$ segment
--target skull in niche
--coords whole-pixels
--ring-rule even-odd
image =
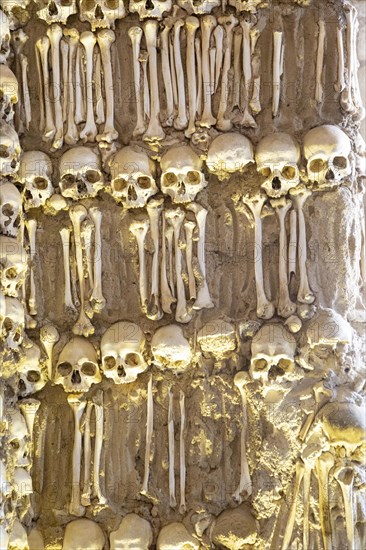
[[[155,174],[155,165],[145,152],[136,150],[129,146],[123,148],[115,154],[110,163],[110,169],[112,178],[111,185],[111,193],[117,202],[121,202],[125,208],[140,208],[145,206],[149,198],[157,193],[158,189],[154,178]]]
[[[200,546],[199,542],[192,536],[183,523],[179,522],[175,522],[164,526],[160,531],[157,539],[156,548],[158,550],[199,550]]]
[[[232,174],[244,172],[248,165],[254,162],[254,155],[252,143],[247,137],[237,133],[229,133],[220,135],[213,140],[209,148],[206,163],[209,171],[217,176],[220,181],[228,180]]]
[[[282,325],[278,323],[269,323],[262,326],[253,338],[251,348],[251,361],[249,371],[253,380],[259,380],[264,386],[277,378],[285,379],[292,374],[295,363],[296,341],[293,335]]]
[[[183,372],[188,368],[191,363],[193,356],[189,341],[185,338],[181,327],[177,325],[167,325],[156,330],[151,342],[151,347],[154,363],[157,367],[163,370],[169,370],[176,374]]]
[[[237,13],[244,12],[248,12],[255,13],[257,10],[258,6],[263,7],[269,6],[268,5],[268,1],[262,0],[228,0],[228,4],[236,9]]]
[[[20,467],[28,466],[30,462],[28,456],[29,448],[28,444],[29,434],[25,420],[19,409],[12,408],[7,410],[8,415],[10,418],[8,436],[8,441],[12,450],[12,454],[15,458],[15,466]]]
[[[78,146],[67,151],[62,155],[59,166],[60,174],[60,182],[59,184],[62,196],[76,200],[95,197],[104,185],[104,180],[101,168],[101,161],[99,156],[92,150],[84,146]]]
[[[110,535],[110,547],[121,550],[134,550],[138,548],[138,550],[149,550],[153,540],[153,532],[150,523],[145,519],[140,517],[134,513],[128,513],[122,520],[117,531],[112,531]]]
[[[9,21],[8,17],[4,11],[0,9],[0,64],[6,64],[8,58],[10,54],[10,41],[11,37],[10,30]]]
[[[82,518],[74,520],[67,524],[65,531],[62,550],[79,550],[83,549],[94,550],[103,550],[105,547],[105,539],[103,531],[97,523],[89,519]]]
[[[197,340],[202,351],[213,355],[218,361],[230,355],[237,348],[237,339],[236,330],[234,325],[222,319],[219,319],[208,323],[197,333]]]
[[[24,337],[25,321],[25,313],[23,304],[16,298],[12,297],[5,297],[5,314],[3,324],[3,328],[5,332],[4,338],[9,349],[18,349],[22,342]]]
[[[21,357],[17,367],[18,379],[18,394],[22,397],[24,397],[39,391],[44,387],[47,382],[47,377],[45,369],[42,364],[41,349],[33,341],[31,347],[26,347],[23,351],[23,356]]]
[[[117,322],[110,327],[104,334],[101,341],[102,369],[105,376],[112,379],[116,384],[125,384],[133,382],[137,379],[138,375],[145,371],[148,366],[143,354],[145,349],[145,337],[143,332],[136,324],[129,322]]]
[[[307,163],[307,173],[310,182],[316,183],[319,188],[327,188],[339,185],[353,172],[353,161],[351,161],[351,143],[349,138],[339,127],[332,125],[324,125],[312,129],[304,136],[304,153]]]
[[[174,203],[186,203],[194,201],[198,193],[208,185],[202,170],[202,166],[203,162],[190,146],[186,145],[170,148],[162,157],[160,162],[162,172],[160,185],[162,192],[166,195],[170,196]]]
[[[23,198],[25,211],[26,210],[43,206],[46,202],[53,194],[54,190],[51,178],[53,169],[51,160],[46,153],[39,151],[29,151],[22,155],[17,179],[23,186]]]
[[[23,283],[24,282],[27,270],[27,254],[25,250],[18,242],[16,238],[9,237],[1,235],[0,238],[0,278],[1,288],[5,295],[14,297],[18,297],[18,290]]]
[[[140,19],[153,18],[162,19],[164,13],[170,11],[172,7],[172,0],[130,0],[129,5],[129,12],[134,13],[138,13]]]
[[[123,0],[80,0],[80,20],[89,22],[93,31],[97,28],[110,28],[114,29],[116,20],[123,18],[127,15],[124,5]]]
[[[7,65],[0,65],[0,118],[6,122],[11,123],[13,119],[14,115],[14,106],[18,101],[18,83],[17,79],[14,74],[11,70]]]
[[[11,183],[5,183],[0,185],[0,230],[1,234],[16,237],[18,232],[20,221],[20,217],[22,205],[22,200],[21,195],[17,188]]]
[[[72,15],[77,13],[77,4],[76,0],[34,0],[39,8],[37,12],[38,17],[43,20],[50,25],[53,23],[59,23],[66,24],[68,18]]]
[[[186,10],[188,14],[207,14],[211,13],[212,9],[216,8],[221,4],[221,0],[178,0],[178,5],[182,8]]]
[[[95,348],[86,338],[76,336],[65,345],[60,354],[56,368],[54,383],[62,385],[65,391],[70,393],[83,393],[88,391],[93,384],[98,384],[101,380],[101,376],[99,370],[97,354]]]
[[[300,174],[298,166],[300,158],[300,150],[299,146],[291,136],[287,134],[278,132],[269,135],[263,138],[259,143],[256,149],[255,156],[258,171],[265,179],[261,186],[268,196],[274,198],[286,195],[290,190],[300,184]]]
[[[1,121],[0,124],[0,175],[3,176],[14,175],[17,171],[19,167],[19,162],[21,150],[18,134],[16,132],[8,123]]]

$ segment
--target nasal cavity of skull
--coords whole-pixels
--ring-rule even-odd
[[[153,10],[155,7],[154,2],[151,0],[147,0],[145,4],[145,9],[148,10]]]
[[[97,4],[94,15],[96,19],[102,19],[104,18],[104,14],[99,4]]]
[[[48,11],[50,16],[54,16],[58,14],[58,9],[55,3],[56,2],[51,1],[48,6]]]

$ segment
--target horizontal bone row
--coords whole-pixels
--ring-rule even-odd
[[[47,35],[39,39],[36,44],[36,56],[39,82],[40,126],[44,141],[52,143],[52,150],[61,149],[64,143],[72,145],[81,140],[85,142],[105,141],[110,142],[117,138],[118,134],[114,126],[114,102],[112,72],[111,47],[116,37],[112,30],[104,29],[95,34],[90,31],[80,32],[74,28],[62,30],[61,26],[54,24],[47,30]]]

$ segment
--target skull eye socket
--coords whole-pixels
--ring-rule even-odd
[[[106,0],[106,4],[109,9],[113,10],[117,9],[119,3],[118,0]]]
[[[71,364],[67,362],[63,362],[58,365],[57,369],[60,376],[65,377],[70,375],[73,369],[72,365]]]
[[[293,364],[291,360],[281,358],[277,365],[277,368],[280,374],[283,374],[287,372],[292,368]]]
[[[326,168],[326,163],[324,160],[320,159],[315,159],[311,161],[309,165],[309,168],[311,172],[318,173],[322,171]]]
[[[266,360],[264,359],[257,359],[253,364],[255,370],[258,371],[262,371],[267,369],[268,364]]]
[[[168,172],[164,174],[164,185],[168,187],[176,185],[178,183],[178,179],[177,175],[173,172]]]
[[[32,383],[37,383],[40,379],[41,377],[39,372],[37,371],[32,370],[27,373],[27,380]]]
[[[72,0],[61,0],[61,5],[65,7],[71,6],[72,4]]]
[[[114,180],[113,181],[112,186],[115,192],[121,192],[123,191],[127,188],[128,184],[127,180],[126,180],[122,178],[118,178]]]
[[[10,157],[10,153],[7,146],[5,145],[0,145],[0,158],[8,158]]]
[[[5,318],[4,322],[3,323],[4,327],[7,332],[10,332],[12,329],[14,325],[12,320],[9,318]]]
[[[137,181],[138,186],[142,189],[149,189],[151,186],[151,182],[149,177],[145,176],[142,176],[138,178]]]
[[[6,278],[9,279],[16,279],[17,277],[17,271],[15,267],[11,267],[7,269],[6,274]]]
[[[192,185],[196,185],[201,183],[201,176],[200,172],[196,171],[188,171],[187,176],[187,182]]]
[[[85,178],[87,182],[92,184],[98,182],[100,178],[99,172],[96,170],[87,170],[85,174]]]
[[[82,373],[83,374],[87,376],[94,376],[96,373],[96,367],[94,363],[89,362],[85,362],[80,369]]]
[[[288,165],[283,168],[281,173],[282,177],[283,177],[288,180],[293,180],[296,176],[297,172],[296,168],[290,165]]]
[[[109,370],[115,368],[116,364],[116,359],[112,356],[108,356],[103,359],[103,365],[105,369]]]
[[[46,190],[48,186],[48,181],[44,178],[40,177],[36,177],[34,180],[33,184],[36,189],[41,190]]]
[[[62,178],[62,184],[66,189],[74,185],[76,181],[76,178],[74,174],[64,174]]]
[[[95,1],[93,0],[85,0],[85,9],[86,11],[90,11],[94,9],[95,5]]]
[[[136,353],[128,353],[125,358],[125,362],[127,366],[132,367],[136,367],[140,365],[141,361],[140,356]]]
[[[341,169],[345,169],[347,166],[347,159],[344,157],[340,156],[336,156],[333,160],[333,165],[338,168]]]
[[[259,171],[262,176],[266,178],[269,178],[271,175],[272,171],[270,167],[261,167]]]

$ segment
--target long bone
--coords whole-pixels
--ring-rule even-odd
[[[335,91],[342,93],[345,87],[345,81],[344,74],[345,70],[344,59],[344,52],[343,33],[343,29],[338,27],[337,28],[337,45],[338,57],[337,76],[337,80],[334,86]]]
[[[257,300],[257,315],[259,318],[268,319],[272,318],[274,313],[274,304],[268,300],[265,293],[263,275],[263,256],[262,233],[262,221],[261,214],[266,198],[265,196],[258,195],[251,197],[245,194],[242,198],[243,203],[245,204],[252,214],[254,221],[254,228],[255,246],[254,250],[256,255],[254,264]]]
[[[58,331],[56,327],[51,324],[47,324],[42,327],[40,331],[40,340],[45,350],[47,358],[47,366],[48,376],[49,380],[52,380],[53,370],[53,350],[54,346],[59,340],[60,336]]]
[[[99,313],[103,310],[106,304],[106,301],[103,295],[102,288],[102,244],[101,231],[102,211],[97,207],[93,207],[89,209],[89,214],[93,222],[95,230],[94,253],[94,265],[93,284],[93,288],[90,300],[94,312]]]
[[[195,122],[197,107],[197,84],[196,79],[195,56],[195,38],[196,32],[200,25],[199,21],[197,17],[190,16],[185,21],[187,41],[186,64],[188,88],[189,110],[189,122],[187,130],[185,132],[186,137],[189,137],[196,132]]]
[[[324,550],[332,550],[332,540],[331,533],[332,531],[330,519],[330,507],[328,490],[329,480],[329,473],[334,464],[334,457],[329,451],[321,454],[317,461],[316,465],[319,489],[319,510],[320,522],[324,546]]]
[[[189,290],[190,300],[196,300],[197,296],[193,266],[193,233],[196,226],[195,222],[187,221],[184,225],[186,244],[186,249],[185,247],[186,255],[186,262],[188,274]]]
[[[101,59],[103,68],[104,82],[105,87],[106,109],[105,123],[103,133],[97,136],[98,141],[105,141],[109,143],[113,142],[118,137],[118,133],[114,125],[114,94],[112,68],[111,50],[112,45],[115,41],[115,33],[110,29],[101,29],[97,35],[97,39],[101,55]]]
[[[34,316],[37,315],[37,308],[36,295],[35,282],[34,267],[36,255],[36,241],[37,221],[33,219],[28,219],[25,223],[27,228],[29,240],[30,252],[30,294],[28,303],[30,315]]]
[[[137,118],[136,125],[133,132],[133,136],[140,136],[145,132],[146,128],[144,119],[140,79],[140,65],[139,61],[141,41],[143,33],[142,29],[137,26],[133,26],[127,31],[132,45],[133,64],[134,82],[134,87],[136,103],[136,114]]]
[[[292,199],[297,213],[298,223],[298,249],[297,253],[299,272],[300,282],[297,296],[297,300],[301,303],[311,304],[315,299],[315,297],[311,290],[309,285],[306,265],[307,259],[307,249],[306,226],[303,210],[304,203],[311,194],[311,191],[307,188],[300,186],[290,190],[291,199]]]
[[[175,66],[174,55],[174,46],[170,39],[169,42],[169,56],[171,71],[172,86],[173,98],[173,103],[175,111],[177,110],[178,104],[178,93],[177,82]]]
[[[252,91],[252,96],[249,105],[253,113],[258,114],[262,109],[260,101],[261,75],[260,77],[261,61],[259,55],[254,55],[252,59],[253,82]]]
[[[87,211],[85,207],[81,205],[77,205],[70,208],[69,215],[73,226],[75,247],[76,251],[75,256],[76,256],[77,272],[79,283],[80,311],[79,316],[72,330],[75,335],[83,335],[86,337],[94,333],[94,328],[87,316],[87,312],[86,310],[87,306],[85,298],[85,284],[83,264],[83,255],[81,235],[81,223],[87,216]],[[93,313],[88,310],[88,314]]]
[[[76,144],[79,138],[79,134],[76,125],[76,93],[74,90],[74,79],[76,87],[81,84],[77,82],[75,73],[76,69],[76,57],[79,40],[79,32],[73,28],[69,29],[65,28],[63,32],[65,37],[67,37],[69,48],[68,70],[67,91],[64,84],[64,95],[67,99],[67,109],[66,132],[64,138],[66,144],[71,145]]]
[[[354,37],[354,31],[353,8],[348,7],[348,8],[345,14],[347,23],[346,27],[347,61],[347,69],[346,69],[348,84],[344,89],[341,95],[341,105],[344,110],[352,114],[356,111],[356,105],[354,104],[353,91],[353,87],[354,77],[353,73],[355,64],[354,61],[354,49],[353,45]]]
[[[69,47],[68,43],[65,38],[62,38],[60,42],[61,59],[62,75],[62,108],[63,122],[66,122],[67,118],[67,112],[68,100],[67,96],[68,70],[68,51]]]
[[[193,317],[188,313],[185,292],[184,282],[182,276],[182,253],[179,240],[181,228],[185,217],[185,213],[182,209],[178,208],[176,209],[166,211],[166,218],[169,224],[173,227],[174,233],[174,247],[175,267],[175,271],[177,290],[177,302],[175,320],[181,323],[188,323]]]
[[[289,232],[288,260],[288,279],[290,279],[291,275],[296,273],[297,261],[296,263],[297,245],[297,215],[296,210],[292,209],[290,212],[289,227],[290,227]]]
[[[202,76],[204,89],[203,90],[203,111],[202,116],[199,122],[199,125],[205,127],[212,127],[216,122],[216,118],[212,115],[210,80],[210,58],[209,54],[210,48],[210,40],[212,31],[217,26],[217,21],[215,17],[210,15],[204,15],[201,20],[202,51]]]
[[[136,220],[131,223],[129,230],[134,236],[137,242],[139,262],[139,287],[141,306],[143,311],[146,311],[146,308],[148,300],[148,292],[147,275],[145,253],[145,241],[148,229],[149,229],[150,223],[148,219],[144,219],[142,220]]]
[[[95,114],[96,118],[95,119],[97,125],[105,123],[104,101],[102,87],[102,66],[100,50],[96,49],[94,58],[95,68],[95,93],[96,97]]]
[[[154,249],[152,265],[151,282],[151,292],[149,301],[147,305],[147,317],[153,320],[160,320],[163,316],[160,301],[159,278],[159,246],[160,236],[159,232],[160,216],[163,209],[163,199],[156,200],[152,199],[147,204],[147,210],[150,222],[150,231]]]
[[[173,125],[174,113],[173,87],[172,86],[172,76],[171,71],[174,70],[174,65],[172,68],[170,64],[169,47],[169,34],[172,26],[165,22],[164,27],[160,34],[160,48],[162,72],[164,86],[166,98],[166,111],[164,124],[169,127]]]
[[[150,120],[147,130],[144,135],[143,139],[146,141],[158,141],[164,139],[165,135],[159,119],[160,113],[160,106],[157,63],[157,41],[158,23],[154,20],[148,20],[144,26],[144,31],[146,44],[149,57],[149,79],[151,96]]]
[[[54,107],[56,132],[53,139],[52,148],[54,150],[61,149],[63,144],[63,118],[61,102],[61,96],[60,92],[61,88],[60,63],[60,42],[63,35],[61,26],[53,23],[47,30],[47,35],[50,41],[51,53],[51,59],[53,82],[53,87],[54,93],[52,98]]]
[[[322,82],[324,59],[324,53],[325,31],[325,23],[323,20],[319,20],[318,24],[319,28],[318,39],[318,44],[316,64],[316,74],[315,95],[315,99],[317,103],[321,103],[323,99],[323,86]]]
[[[242,501],[241,493],[245,490],[248,497],[252,494],[252,484],[250,476],[246,452],[247,434],[247,398],[245,386],[252,381],[251,380],[247,372],[241,371],[234,376],[234,383],[240,393],[242,404],[242,418],[241,425],[242,423],[241,434],[241,460],[240,479],[239,484],[233,496],[238,503]]]
[[[39,53],[40,62],[42,70],[43,79],[43,92],[45,112],[45,120],[42,139],[45,141],[51,141],[55,135],[56,131],[51,105],[50,88],[48,55],[50,47],[50,41],[48,37],[44,36],[36,42],[36,47]]]
[[[143,78],[142,77],[143,87],[143,93],[144,119],[150,119],[150,96],[148,79],[147,70],[148,58],[148,54],[146,50],[142,50],[144,51],[140,51],[139,60],[140,64],[142,68],[142,72]]]
[[[81,504],[80,484],[81,464],[82,438],[80,428],[80,423],[81,417],[86,405],[86,402],[83,398],[73,394],[69,394],[67,398],[69,404],[73,412],[74,420],[74,440],[73,447],[72,470],[72,491],[69,509],[70,514],[77,516],[83,516],[85,509]]]
[[[215,77],[214,92],[216,92],[218,87],[222,67],[223,59],[223,50],[224,30],[222,26],[218,25],[214,30],[213,34],[215,41],[216,52],[215,61]]]
[[[31,454],[33,450],[33,441],[34,425],[37,412],[41,404],[40,401],[33,398],[27,398],[22,400],[19,404],[19,408],[26,422],[27,427],[30,440],[30,449],[31,447],[30,454]]]
[[[14,50],[15,58],[14,69],[14,73],[16,77],[18,83],[22,82],[22,75],[21,58],[24,47],[29,38],[27,34],[22,30],[24,29],[20,29],[11,33],[11,42]],[[22,90],[21,90],[19,85],[18,88],[18,100],[15,105],[14,120],[14,125],[16,130],[18,134],[24,134],[24,128],[25,112],[22,94]]]
[[[233,40],[234,44],[234,56],[233,65],[234,75],[233,90],[232,107],[239,107],[240,103],[240,99],[241,69],[241,59],[240,59],[242,40],[242,32],[240,28],[236,28],[234,32],[234,36]]]
[[[285,222],[287,214],[289,211],[292,205],[291,201],[287,201],[284,197],[283,198],[271,200],[271,206],[275,209],[278,219],[280,232],[279,233],[279,286],[277,310],[279,316],[286,318],[290,317],[296,310],[296,304],[293,303],[290,298],[288,286],[287,265],[287,239]]]
[[[86,66],[85,72],[86,76],[86,120],[84,128],[80,131],[80,138],[85,142],[94,142],[98,133],[94,118],[93,95],[93,59],[94,49],[97,39],[94,33],[90,31],[84,31],[80,36],[80,42],[84,47],[85,50]]]
[[[86,120],[85,95],[85,90],[83,86],[83,82],[82,75],[84,74],[82,45],[78,42],[76,51],[75,70],[75,124],[80,124]]]
[[[24,106],[25,122],[26,129],[28,130],[32,118],[31,111],[31,107],[29,91],[28,82],[28,58],[24,54],[20,54],[20,59],[22,79],[22,90]]]
[[[174,43],[174,56],[178,96],[178,110],[177,115],[174,121],[174,128],[178,130],[182,130],[186,128],[188,123],[186,107],[185,81],[181,53],[180,30],[185,24],[183,19],[178,19],[174,24],[173,45]]]
[[[175,508],[177,503],[176,504],[175,489],[175,449],[174,426],[173,401],[173,394],[171,390],[169,390],[168,397],[168,444],[169,466],[169,502],[171,508]]]
[[[88,217],[83,223],[82,229],[83,247],[85,249],[86,263],[86,272],[88,283],[91,292],[93,288],[93,282],[94,276],[93,272],[92,249],[92,238],[94,229],[94,225]]]
[[[45,100],[44,85],[43,72],[41,58],[41,44],[42,38],[36,42],[35,47],[35,54],[37,71],[38,79],[38,94],[40,114],[40,120],[39,124],[40,126],[40,130],[43,134],[45,127]]]
[[[187,209],[193,212],[196,219],[198,231],[197,257],[202,279],[197,293],[197,298],[193,306],[193,309],[200,310],[200,309],[213,308],[214,304],[212,301],[208,287],[206,275],[206,266],[205,243],[206,225],[208,210],[197,203],[190,203],[187,207]]]
[[[196,108],[196,112],[197,116],[201,116],[202,110],[202,94],[203,90],[202,73],[202,62],[201,45],[201,41],[199,37],[195,37],[195,53],[197,69],[197,91]]]
[[[148,493],[148,489],[150,470],[151,446],[152,442],[153,428],[153,423],[154,405],[153,400],[152,381],[152,377],[151,375],[148,383],[147,394],[147,410],[146,433],[145,453],[144,470],[144,477],[142,487],[140,492],[145,495]]]
[[[242,63],[244,82],[244,112],[240,124],[246,127],[254,127],[257,125],[249,111],[250,94],[251,90],[252,80],[251,49],[251,23],[243,19],[240,23],[242,30],[243,36],[242,59]]]
[[[83,445],[84,465],[83,490],[81,496],[81,504],[84,506],[90,506],[91,500],[91,458],[92,454],[91,449],[91,430],[90,426],[91,422],[91,416],[93,408],[93,404],[91,401],[87,401],[86,410],[84,421]]]
[[[296,464],[296,469],[294,485],[293,489],[293,493],[290,500],[291,504],[289,512],[287,517],[287,521],[284,535],[282,543],[281,550],[288,550],[291,540],[295,522],[298,502],[298,498],[302,481],[304,474],[304,465],[303,460],[299,459]]]
[[[283,44],[283,32],[273,31],[273,49],[272,72],[272,116],[274,117],[278,116],[280,100],[281,90],[281,79],[283,72],[284,47]]]
[[[76,308],[73,302],[71,290],[70,264],[70,238],[71,230],[68,228],[64,228],[59,231],[61,237],[63,250],[64,276],[65,280],[64,299],[64,303],[65,307],[70,309],[76,311]]]
[[[211,95],[213,95],[215,91],[215,69],[216,51],[216,47],[211,46],[209,54],[210,58],[210,91]]]
[[[358,114],[357,119],[362,120],[365,114],[365,110],[363,106],[363,98],[360,89],[358,77],[358,73],[359,63],[357,53],[357,35],[359,26],[359,22],[356,8],[351,5],[351,11],[348,17],[347,12],[346,13],[346,18],[350,17],[351,34],[352,40],[351,39],[352,57],[352,64],[353,68],[352,73],[352,79],[353,95],[356,109]]]
[[[314,465],[314,460],[304,460],[304,465],[303,488],[303,548],[309,548],[309,537],[310,533],[309,524],[310,500],[311,484],[311,478]]]
[[[98,500],[99,504],[106,504],[107,500],[102,493],[100,485],[100,471],[101,453],[103,444],[104,422],[103,397],[103,391],[99,390],[93,398],[95,417],[95,424],[96,422],[95,431],[94,458],[93,465],[93,491]]]
[[[229,72],[231,65],[231,58],[233,35],[233,28],[238,24],[238,20],[233,15],[223,16],[218,18],[219,23],[225,28],[225,44],[226,42],[221,82],[221,90],[219,106],[216,125],[219,130],[224,131],[229,131],[232,127],[232,123],[231,119],[225,117],[228,103]]]
[[[347,541],[347,550],[356,550],[355,537],[355,518],[353,500],[353,483],[355,474],[355,470],[352,464],[339,464],[335,469],[333,474],[339,485],[342,493],[344,508],[346,529]]]
[[[172,295],[175,300],[176,293],[175,295],[174,273],[173,242],[174,236],[174,232],[173,227],[169,225],[166,228],[165,235],[165,239],[167,243],[168,255],[169,278],[168,278],[170,290]],[[167,219],[166,211],[164,214],[165,219]]]
[[[185,393],[180,389],[180,444],[179,448],[180,458],[180,503],[179,510],[181,514],[186,513],[186,497],[185,493],[186,485],[186,469],[185,448],[186,424]]]
[[[164,214],[162,217],[162,250],[160,272],[161,299],[162,310],[166,313],[171,313],[171,305],[176,302],[175,298],[172,294],[168,281],[167,272],[167,265],[166,242],[166,220]]]

